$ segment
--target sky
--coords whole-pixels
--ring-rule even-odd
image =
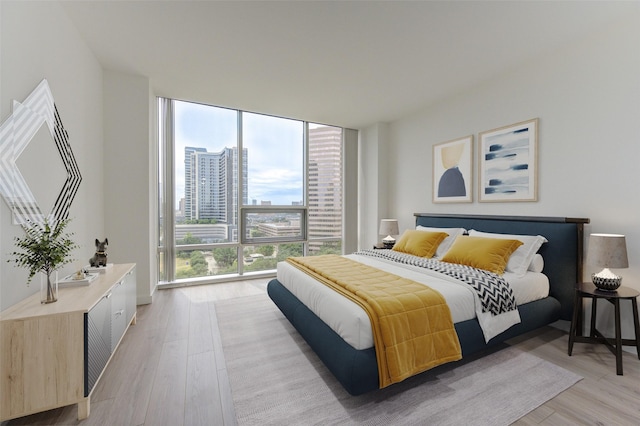
[[[259,205],[261,201],[271,201],[272,205],[289,205],[293,202],[303,201],[303,122],[251,113],[243,113],[243,146],[248,152],[248,195],[249,205],[254,198]],[[184,196],[184,148],[188,146],[206,148],[208,152],[219,152],[226,147],[231,148],[237,146],[237,111],[194,103],[175,101],[175,168],[176,202]]]

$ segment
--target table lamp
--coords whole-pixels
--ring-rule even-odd
[[[592,274],[592,281],[597,288],[604,291],[616,291],[621,284],[622,277],[611,272],[609,268],[628,268],[628,263],[625,236],[616,234],[590,234],[586,264],[595,266],[602,267],[602,271]]]
[[[382,241],[385,248],[391,248],[394,246],[396,239],[392,236],[397,236],[399,233],[398,221],[395,219],[382,219],[380,225],[379,231],[379,235],[387,235]]]

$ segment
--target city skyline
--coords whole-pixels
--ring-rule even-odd
[[[237,153],[235,148],[225,148],[219,152],[209,152],[205,147],[195,147],[187,146],[184,150],[184,196],[177,200],[177,205],[176,212],[185,219],[215,219],[219,221],[228,223],[229,220],[220,216],[215,214],[211,215],[203,214],[202,206],[198,207],[194,199],[198,198],[198,191],[192,189],[195,182],[209,185],[208,182],[212,180],[208,173],[191,171],[195,164],[199,164],[208,159],[215,166],[217,170],[223,167],[230,167],[225,160],[225,154],[229,152],[234,153],[229,157],[230,163],[237,161]],[[248,199],[245,194],[243,205],[257,206],[258,205],[275,205],[271,200],[266,200]],[[232,199],[234,216],[237,214],[237,204],[232,196],[234,189],[229,187],[228,199]],[[303,200],[292,200],[290,203],[278,205],[304,205]],[[247,168],[243,167],[243,177],[245,184],[245,188],[244,192],[246,195],[247,177]],[[229,176],[235,186],[236,181],[235,177],[237,170],[232,167],[233,174]],[[248,149],[244,148],[243,153],[245,166],[248,158]],[[200,184],[195,187],[201,189]],[[220,187],[216,190],[220,193]],[[225,210],[221,206],[219,210]],[[226,182],[221,186],[226,186]],[[215,207],[209,206],[210,209]]]
[[[288,205],[302,199],[303,173],[301,162],[303,155],[303,122],[296,120],[286,119],[251,113],[243,113],[243,145],[252,155],[247,169],[248,182],[247,200],[270,201],[274,205]],[[224,108],[180,101],[175,101],[175,109],[174,168],[176,201],[175,208],[179,208],[179,199],[185,197],[184,166],[184,151],[187,146],[207,149],[208,152],[219,152],[226,148],[237,147],[238,133],[238,111]]]

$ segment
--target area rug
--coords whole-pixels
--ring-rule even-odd
[[[216,302],[216,309],[226,364],[238,425],[311,425],[315,424],[400,425],[508,425],[578,382],[582,378],[553,364],[515,348],[507,346],[482,357],[441,366],[390,387],[355,397],[346,392],[267,296],[259,295]]]

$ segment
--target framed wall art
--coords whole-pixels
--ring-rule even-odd
[[[479,134],[479,202],[537,201],[537,162],[538,126],[539,118],[530,120],[483,132]]]
[[[64,127],[47,80],[43,79],[22,103],[14,100],[12,113],[0,127],[0,193],[13,213],[13,223],[25,226],[28,222],[41,223],[48,218],[56,222],[68,218],[71,204],[75,197],[82,179],[78,165],[69,142],[69,135]],[[33,152],[40,152],[40,159],[46,166],[46,173],[36,176],[42,180],[47,180],[46,192],[55,194],[56,189],[61,188],[51,207],[34,193],[26,175],[20,170],[22,155],[31,143],[38,145]],[[47,152],[44,143],[55,144],[61,161],[45,158],[41,152]],[[41,127],[45,136],[39,137]],[[32,182],[39,182],[33,180],[36,175],[31,174]]]
[[[433,203],[456,203],[472,202],[472,187],[473,141],[473,135],[438,144],[433,146],[433,163],[432,167],[433,173]]]

